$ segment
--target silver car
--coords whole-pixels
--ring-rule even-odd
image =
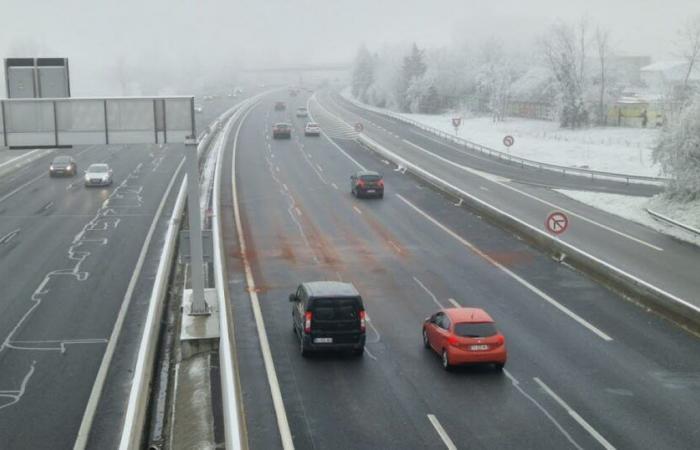
[[[85,172],[84,182],[86,187],[93,186],[107,186],[111,185],[113,181],[112,170],[107,164],[101,163],[99,164],[91,164]]]

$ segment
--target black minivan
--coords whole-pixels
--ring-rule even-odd
[[[301,356],[307,356],[310,352],[325,350],[341,350],[351,351],[354,355],[362,356],[364,352],[366,323],[364,306],[360,294],[352,284],[333,281],[319,281],[300,284],[296,292],[289,295],[289,301],[293,303],[292,315],[294,332],[299,338]]]

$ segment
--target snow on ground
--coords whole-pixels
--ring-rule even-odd
[[[623,128],[617,127],[595,127],[573,130],[560,128],[558,123],[548,121],[517,118],[508,118],[502,122],[493,122],[490,117],[465,117],[457,135],[467,140],[526,159],[565,166],[574,166],[619,173],[648,176],[659,176],[660,167],[652,162],[651,153],[660,133],[658,129]],[[432,115],[416,114],[402,114],[406,117],[451,134],[455,133],[451,123],[453,114]],[[515,143],[508,151],[502,142],[505,135],[513,135]]]
[[[689,226],[700,229],[700,201],[685,203],[670,202],[660,195],[650,198],[603,193],[559,189],[557,191],[571,198],[609,213],[641,224],[660,232],[700,246],[700,238],[687,231],[666,224],[655,219],[646,212],[646,208]]]

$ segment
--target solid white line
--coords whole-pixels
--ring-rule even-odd
[[[316,164],[316,166],[318,169],[318,170],[322,172],[323,170],[323,168],[318,164]]]
[[[456,446],[447,433],[441,425],[436,417],[432,414],[426,414],[429,420],[442,440],[448,450],[457,450]]]
[[[619,231],[609,226],[605,225],[553,203],[518,189],[506,183],[504,183],[483,175],[478,171],[462,165],[434,153],[403,138],[402,141],[423,152],[452,166],[481,177],[498,185],[520,194],[538,202],[567,213],[570,217],[575,217],[613,233],[658,251],[663,251],[663,248],[656,246],[645,241],[625,233]]]
[[[601,338],[606,341],[612,341],[612,338],[593,325],[588,322],[560,303],[501,264],[446,226],[419,208],[400,194],[395,195],[411,208],[458,241],[473,252],[486,260],[491,264],[498,268],[526,288],[537,295],[586,328]]]
[[[338,189],[339,189],[337,185],[335,183],[331,183],[332,187],[337,190]]]
[[[150,226],[123,299],[97,374],[85,410],[74,446],[75,450],[86,448],[92,424],[108,372],[131,300],[135,286],[141,273],[150,244],[159,220],[173,185],[185,161],[183,157],[169,183],[156,211]],[[178,196],[184,192],[184,179]]]
[[[0,238],[0,244],[5,244],[12,240],[20,231],[21,229],[19,228],[12,231],[1,237]]]
[[[544,391],[549,395],[561,406],[592,436],[607,450],[613,450],[616,448],[611,444],[575,411],[544,383],[538,377],[534,377],[535,382],[537,382]]]
[[[354,211],[359,214],[362,214],[362,212],[357,206],[353,206]]]
[[[448,302],[449,302],[454,306],[457,308],[459,308],[462,306],[453,298],[448,298]]]
[[[255,287],[255,283],[250,262],[247,257],[247,247],[241,220],[236,181],[236,153],[238,138],[238,131],[233,146],[232,169],[232,189],[235,225],[239,243],[240,252],[242,256],[247,288],[253,311],[266,373],[271,392],[272,399],[283,448],[287,450],[294,449],[293,440],[282,396],[268,339],[257,293]],[[244,117],[239,124],[239,131],[245,121]]]
[[[444,308],[442,304],[438,301],[437,297],[433,294],[433,292],[428,289],[417,277],[413,276],[413,280],[429,295],[434,302],[440,309]]]
[[[36,149],[18,156],[7,161],[1,164],[0,163],[0,168],[4,167],[5,166],[10,165],[14,162],[21,159],[27,158],[31,155],[35,153],[40,151],[40,149]]]

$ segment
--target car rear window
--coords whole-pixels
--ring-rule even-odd
[[[91,172],[105,172],[108,170],[108,166],[104,164],[94,164],[90,166],[88,170]]]
[[[496,328],[494,324],[490,322],[486,322],[482,323],[459,323],[455,324],[455,332],[458,336],[479,338],[480,337],[488,337],[497,334]]]
[[[358,300],[353,298],[341,299],[334,299],[314,299],[312,306],[312,310],[315,320],[323,321],[346,320],[359,320],[359,311],[360,309]]]
[[[360,178],[364,181],[373,182],[381,180],[381,176],[377,175],[362,175]]]

